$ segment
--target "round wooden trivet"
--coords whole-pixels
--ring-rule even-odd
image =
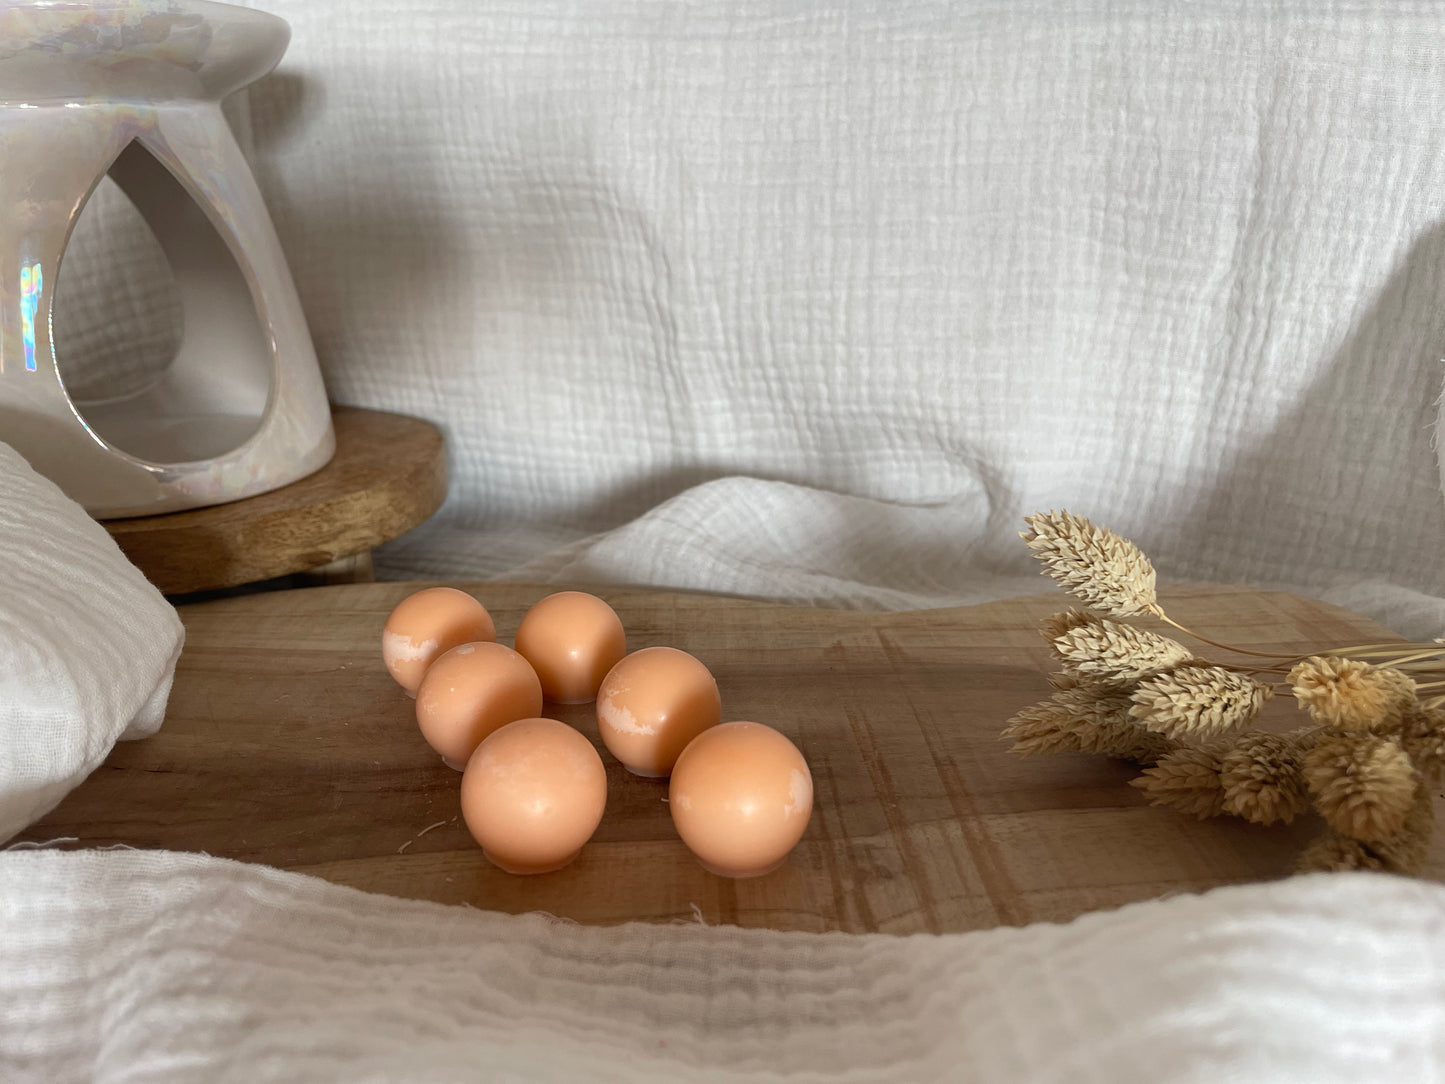
[[[171,595],[223,589],[306,571],[362,554],[362,565],[370,549],[419,525],[438,509],[445,497],[447,482],[444,446],[440,432],[430,423],[405,416],[347,407],[332,408],[337,446],[333,459],[317,473],[278,490],[226,504],[164,515],[103,521],[125,554],[163,593]]]

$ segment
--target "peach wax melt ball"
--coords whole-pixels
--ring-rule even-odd
[[[812,815],[813,787],[809,767],[794,743],[777,731],[754,722],[742,721],[723,724],[704,731],[684,750],[671,775],[668,809],[683,841],[709,872],[736,878],[759,876],[778,867],[801,838]]]
[[[582,734],[557,720],[530,717],[507,724],[486,738],[469,760],[461,783],[461,808],[466,825],[490,861],[510,874],[549,873],[571,862],[599,826],[606,803],[606,772],[599,754]]]
[[[696,736],[721,721],[721,702],[717,683],[706,666],[690,654],[671,647],[651,647],[630,654],[610,670],[597,693],[598,730],[607,749],[635,775],[655,778],[668,776],[681,753]]]
[[[416,592],[405,599],[389,614],[382,635],[382,655],[389,672],[408,694],[414,697],[429,666],[443,653],[463,643],[496,640],[493,620],[483,605],[469,594],[450,587],[435,587]]]
[[[417,693],[416,718],[425,740],[453,769],[462,770],[471,754],[488,735],[514,720],[537,716],[544,702],[538,677],[526,660],[510,648],[497,643],[481,642],[459,645],[438,658],[428,670]]]
[[[626,648],[625,630],[617,614],[604,600],[583,592],[567,591],[546,596],[529,610],[518,627],[515,640],[516,650],[530,662],[539,676],[546,699],[561,704],[587,703],[593,699],[604,676],[624,655]]]

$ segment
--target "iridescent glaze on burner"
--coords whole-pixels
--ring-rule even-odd
[[[43,0],[37,3],[0,2],[0,415],[0,435],[95,515],[105,517],[152,514],[232,500],[279,487],[320,469],[335,447],[327,402],[305,320],[271,220],[247,164],[220,111],[220,99],[271,71],[290,41],[286,22],[261,12],[195,0]],[[54,290],[67,241],[93,190],[108,171],[145,217],[174,270],[187,329],[179,353],[159,382],[126,399],[77,403],[67,393],[51,337]]]

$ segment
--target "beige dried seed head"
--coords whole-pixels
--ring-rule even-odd
[[[1176,743],[1162,735],[1147,731],[1128,715],[1127,709],[1122,709],[1106,722],[1101,722],[1093,734],[1090,748],[1086,750],[1143,765],[1153,765],[1176,748]]]
[[[1271,688],[1243,675],[1217,667],[1185,666],[1145,679],[1132,694],[1131,714],[1150,730],[1165,734],[1177,741],[1199,743],[1222,736],[1249,723],[1273,694]]]
[[[1095,697],[1102,697],[1128,695],[1131,687],[1126,683],[1114,682],[1080,674],[1070,669],[1048,675],[1047,681],[1057,691],[1079,691]]]
[[[1422,786],[1418,788],[1402,827],[1393,835],[1382,841],[1366,842],[1347,836],[1331,826],[1300,855],[1297,867],[1300,872],[1325,871],[1373,870],[1415,875],[1422,871],[1428,858],[1434,827],[1433,801],[1428,789]]]
[[[1065,634],[1074,629],[1091,625],[1096,625],[1102,620],[1095,615],[1074,608],[1052,614],[1042,620],[1040,624],[1040,632],[1052,648],[1057,640]]]
[[[1382,859],[1372,851],[1368,845],[1341,833],[1327,826],[1323,833],[1310,843],[1300,855],[1295,867],[1298,872],[1343,872],[1360,870],[1381,871],[1386,868]]]
[[[1010,719],[1002,734],[1003,739],[1014,741],[1011,752],[1021,755],[1061,752],[1099,753],[1150,764],[1169,750],[1171,744],[1160,736],[1143,730],[1128,714],[1129,699],[1116,695],[1100,694],[1091,689],[1075,688],[1058,692],[1049,700],[1025,708]]]
[[[1155,570],[1137,546],[1106,528],[1095,526],[1086,518],[1062,511],[1035,514],[1024,519],[1029,529],[1019,535],[1043,564],[1045,573],[1090,607],[1117,617],[1127,617],[1146,612],[1158,613]]]
[[[1370,845],[1372,850],[1383,860],[1385,868],[1394,872],[1415,875],[1421,873],[1428,859],[1435,825],[1433,797],[1428,787],[1421,784],[1417,789],[1404,823],[1400,830],[1385,840]]]
[[[1304,775],[1316,808],[1331,826],[1353,838],[1366,842],[1381,841],[1400,831],[1409,812],[1419,780],[1408,755],[1396,740],[1367,734],[1337,733],[1323,736],[1304,758]]]
[[[1077,689],[1098,690],[1094,684],[1083,679],[1075,673],[1068,671],[1061,671],[1047,676],[1047,682],[1057,691],[1069,691]]]
[[[1445,771],[1445,708],[1426,709],[1417,703],[1409,706],[1402,715],[1397,736],[1417,770],[1424,776],[1438,779]]]
[[[1156,764],[1131,781],[1131,785],[1141,790],[1153,805],[1167,807],[1203,819],[1223,812],[1225,797],[1221,776],[1222,760],[1218,750],[1184,747],[1175,750],[1160,758]]]
[[[1240,736],[1221,761],[1221,781],[1224,792],[1223,810],[1253,823],[1265,825],[1281,822],[1287,823],[1309,807],[1309,801],[1302,768],[1303,755],[1299,744],[1289,736],[1253,731]]]
[[[1409,676],[1396,669],[1377,667],[1362,660],[1327,655],[1311,657],[1296,665],[1289,674],[1293,694],[1299,703],[1320,723],[1346,730],[1367,730],[1393,726],[1416,697],[1415,683]]]
[[[1009,752],[1022,756],[1059,752],[1079,751],[1080,745],[1075,729],[1077,713],[1063,709],[1053,699],[1028,706],[1010,718],[1000,736],[1013,743]]]
[[[1097,619],[1091,623],[1078,625],[1065,631],[1054,639],[1053,646],[1061,658],[1080,674],[1120,683],[1134,682],[1180,665],[1191,660],[1191,652],[1177,641],[1153,632],[1106,619]]]

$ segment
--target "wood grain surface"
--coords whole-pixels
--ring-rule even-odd
[[[558,873],[528,878],[503,874],[486,861],[459,821],[458,778],[421,741],[410,701],[386,674],[379,657],[380,629],[391,607],[419,584],[363,584],[253,595],[182,607],[188,636],[162,732],[147,740],[119,745],[100,769],[22,839],[193,850],[300,871],[367,890],[513,912],[540,910],[588,923],[685,920],[804,930],[943,932],[1052,920],[1168,893],[1285,875],[1318,820],[1265,829],[1226,818],[1202,822],[1142,803],[1127,765],[1088,755],[1014,758],[997,736],[1009,714],[1047,694],[1048,653],[1034,628],[1039,618],[1067,605],[1060,593],[958,609],[897,613],[824,610],[664,592],[599,589],[625,620],[631,649],[667,643],[692,652],[714,669],[727,718],[764,721],[793,737],[811,764],[816,788],[815,814],[803,841],[783,868],[758,880],[732,881],[703,872],[673,833],[662,783],[633,778],[606,753],[610,800],[600,829],[577,862]],[[1366,619],[1299,597],[1232,588],[1188,587],[1161,591],[1169,612],[1202,633],[1240,644],[1293,650],[1395,638]],[[507,643],[526,608],[553,587],[464,584],[489,606]],[[546,710],[598,740],[592,708],[548,705]],[[1293,702],[1281,697],[1267,707],[1266,718],[1283,729],[1299,720]],[[1445,874],[1438,845],[1428,873]]]
[[[347,407],[332,408],[337,446],[333,459],[318,472],[278,490],[226,504],[166,515],[104,521],[104,525],[126,555],[164,593],[170,595],[222,589],[310,570],[367,551],[412,529],[433,514],[445,498],[447,483],[445,453],[441,433],[429,422],[399,415]]]

